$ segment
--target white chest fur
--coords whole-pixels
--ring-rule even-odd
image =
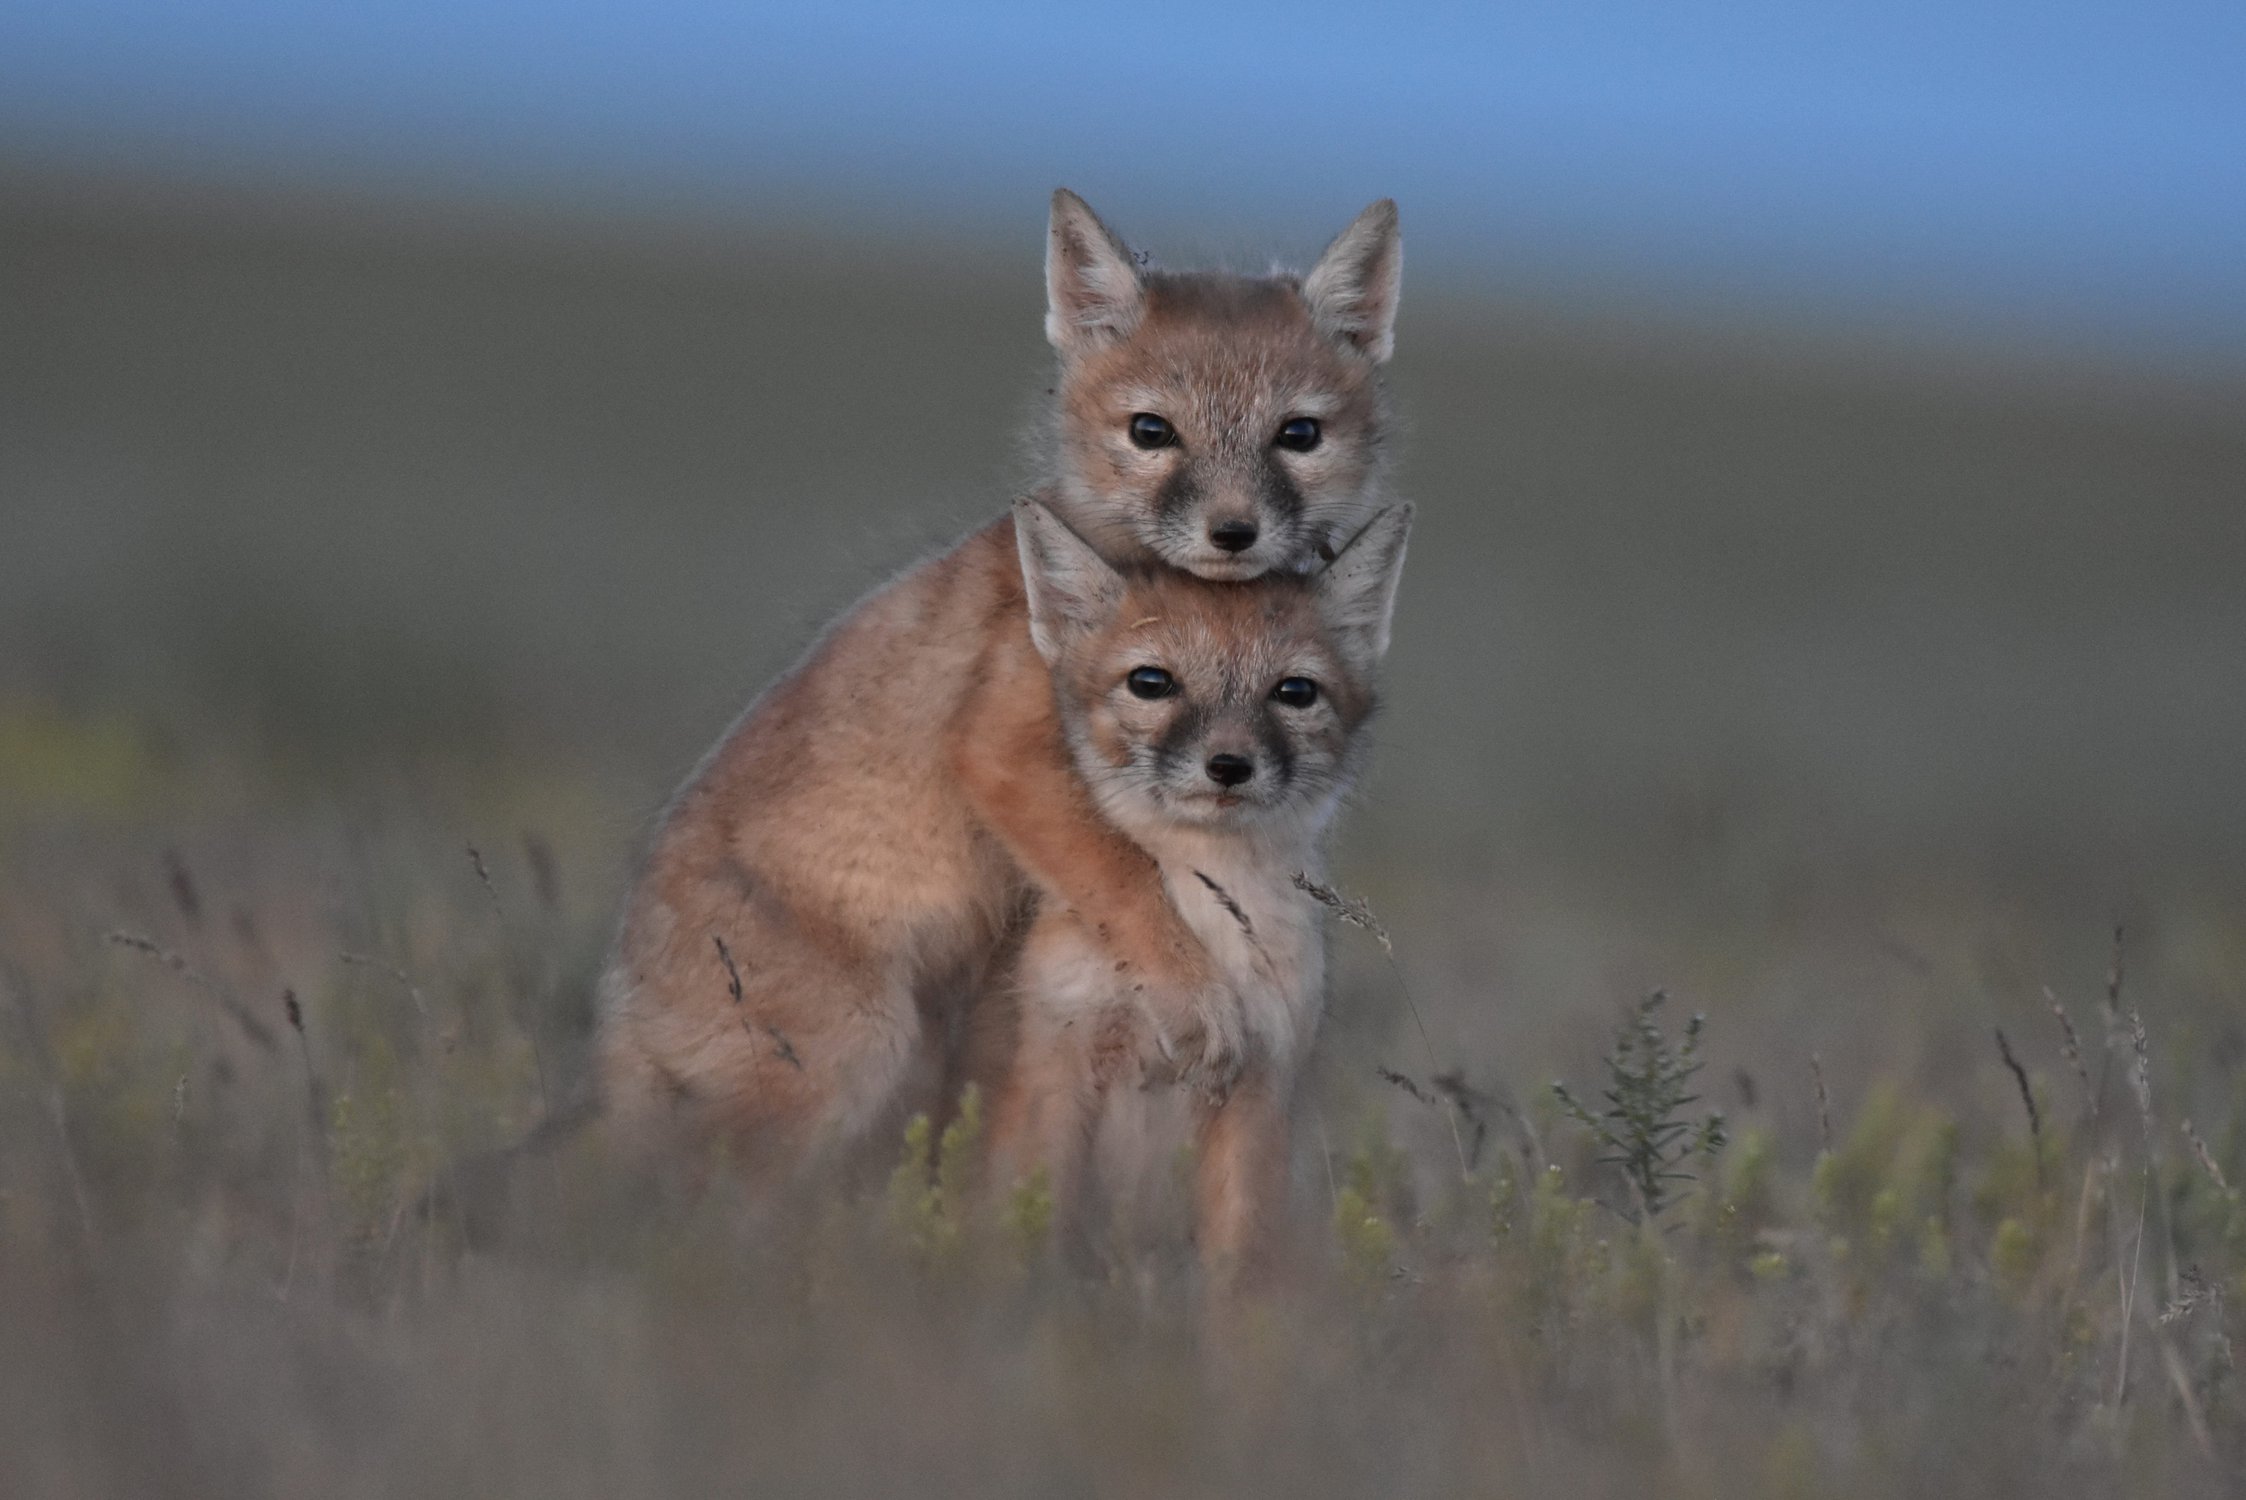
[[[1260,1055],[1288,1071],[1299,1065],[1314,1037],[1324,998],[1324,935],[1317,907],[1294,881],[1298,872],[1319,879],[1318,849],[1308,840],[1273,841],[1184,833],[1165,838],[1155,849],[1173,903],[1229,981],[1241,1004],[1240,1027],[1250,1055]]]

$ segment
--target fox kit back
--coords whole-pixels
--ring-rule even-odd
[[[740,1161],[786,1173],[856,1141],[942,1085],[946,1039],[1019,936],[1030,891],[1056,892],[1085,918],[1124,985],[1155,1015],[1186,1073],[1220,1067],[1232,987],[1169,899],[1154,859],[1100,811],[1060,735],[1050,670],[1034,646],[1011,517],[894,580],[854,608],[741,718],[672,803],[631,897],[602,991],[601,1082],[607,1112],[640,1140],[726,1138]],[[1400,250],[1393,205],[1376,203],[1341,235],[1309,275],[1256,278],[1147,272],[1078,198],[1056,193],[1047,243],[1048,333],[1060,359],[1054,406],[1040,434],[1047,501],[1113,562],[1231,579],[1304,570],[1380,508],[1384,419],[1378,371],[1391,346]]]

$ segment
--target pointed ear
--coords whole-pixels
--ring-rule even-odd
[[[1129,334],[1143,312],[1144,292],[1129,248],[1107,228],[1081,198],[1065,188],[1055,190],[1051,205],[1046,261],[1048,308],[1045,325],[1048,341],[1060,352],[1071,353]]]
[[[1014,525],[1025,586],[1032,639],[1040,655],[1050,664],[1075,640],[1109,624],[1122,602],[1123,577],[1045,505],[1025,498],[1014,505]]]
[[[1320,614],[1346,656],[1361,669],[1379,664],[1388,650],[1393,610],[1413,514],[1413,505],[1403,501],[1381,512],[1350,542],[1314,583]]]
[[[1302,294],[1321,330],[1366,354],[1375,363],[1385,363],[1392,353],[1394,324],[1399,304],[1402,250],[1397,207],[1392,199],[1382,199],[1365,208],[1327,249],[1302,283]]]

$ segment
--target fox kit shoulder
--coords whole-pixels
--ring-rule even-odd
[[[1062,893],[1148,1004],[1191,1036],[1226,993],[1209,953],[1169,900],[1155,859],[1100,808],[1063,741],[1051,669],[1035,647],[1011,518],[1003,518],[862,601],[742,717],[674,801],[629,904],[602,995],[601,1068],[610,1109],[632,1121],[734,1138],[744,1159],[793,1163],[861,1136],[929,1076],[936,1018],[969,1004],[987,981],[1033,887]],[[1232,580],[1301,571],[1381,509],[1385,412],[1379,374],[1391,346],[1401,248],[1392,204],[1368,208],[1306,276],[1243,277],[1146,271],[1076,196],[1058,193],[1049,225],[1047,330],[1060,361],[1054,406],[1041,431],[1047,501],[1113,564]]]

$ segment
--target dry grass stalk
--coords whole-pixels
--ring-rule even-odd
[[[176,849],[167,849],[163,856],[167,885],[175,906],[191,931],[201,927],[203,907],[196,883],[189,869]]]
[[[323,1085],[311,1055],[300,1002],[293,988],[283,991],[284,1012],[289,1025],[296,1037],[306,1080],[308,1122],[314,1140],[320,1139],[325,1133],[329,1117],[329,1108]]]
[[[471,843],[464,846],[473,869],[489,900],[504,930],[506,915],[485,860],[477,846]]]
[[[523,841],[525,858],[532,877],[533,890],[541,907],[549,913],[559,911],[561,900],[558,866],[550,845],[542,835],[533,831],[525,833]]]
[[[518,1007],[517,1022],[530,1045],[542,1114],[551,1115],[553,1107],[547,1081],[547,1073],[537,1027]],[[508,945],[508,925],[505,911],[483,856],[476,846],[472,842],[464,847],[476,875],[487,895],[495,915],[503,949]]]
[[[2132,1009],[2128,1017],[2130,1042],[2132,1050],[2131,1087],[2137,1102],[2148,1152],[2151,1151],[2154,1134],[2152,1118],[2152,1101],[2149,1078],[2149,1047],[2147,1034],[2140,1012]]]
[[[2159,1327],[2166,1328],[2190,1318],[2203,1308],[2211,1311],[2212,1342],[2225,1371],[2235,1370],[2235,1353],[2225,1325],[2225,1297],[2222,1283],[2205,1275],[2196,1263],[2185,1267],[2179,1272],[2177,1293],[2167,1306],[2163,1308],[2157,1320]]]
[[[2081,1048],[2079,1036],[2067,1012],[2048,984],[2043,991],[2044,997],[2061,1030],[2062,1038],[2062,1054],[2077,1077],[2085,1097],[2086,1118],[2094,1122],[2098,1111],[2098,1099],[2088,1074]]]
[[[2013,1076],[2029,1122],[2037,1185],[2039,1190],[2045,1186],[2045,1166],[2040,1123],[2040,1114],[2027,1073],[2014,1054],[2002,1029],[1997,1027],[1994,1033],[2003,1063]]]
[[[2114,928],[2106,982],[2102,1002],[2105,1024],[2105,1041],[2096,1089],[2096,1104],[2101,1107],[2107,1090],[2115,1044],[2124,1029],[2121,1002],[2125,978],[2124,925],[2117,923]]]
[[[746,1012],[744,1001],[744,986],[734,957],[721,935],[712,934],[713,943],[728,977],[728,991],[731,1002],[740,1010],[739,1018],[743,1031],[754,1043],[758,1029]],[[792,1044],[781,1030],[767,1022],[761,1027],[767,1038],[773,1043],[776,1054],[785,1062],[801,1072],[804,1065]]]
[[[424,1022],[430,1022],[433,1018],[422,990],[404,970],[370,956],[350,951],[342,951],[339,955],[341,961],[348,966],[361,967],[376,971],[390,978],[405,990]]]
[[[1822,1155],[1829,1155],[1833,1149],[1833,1136],[1829,1096],[1819,1054],[1813,1050],[1808,1057],[1814,1085],[1820,1138],[1820,1150]]]
[[[2193,1440],[2203,1457],[2214,1457],[2214,1445],[2202,1404],[2180,1354],[2171,1340],[2163,1336],[2160,1341],[2163,1364],[2175,1390]]]
[[[1468,1156],[1477,1167],[1486,1143],[1489,1125],[1483,1106],[1494,1106],[1516,1121],[1533,1160],[1541,1156],[1541,1148],[1532,1125],[1520,1112],[1502,1098],[1468,1084],[1462,1070],[1454,1069],[1431,1076],[1430,1082],[1434,1089],[1451,1102],[1473,1133]]]
[[[121,931],[112,931],[105,936],[109,944],[145,954],[184,979],[191,985],[209,996],[236,1024],[253,1044],[268,1052],[276,1050],[278,1042],[270,1027],[256,1017],[225,984],[196,968],[181,955],[145,937]]]
[[[2089,1223],[2096,1198],[2096,1190],[2106,1166],[2102,1159],[2093,1155],[2086,1164],[2075,1216],[2071,1252],[2064,1281],[2059,1313],[2059,1324],[2065,1326],[2075,1302],[2084,1261]]]
[[[2196,1265],[2185,1267],[2180,1274],[2179,1295],[2159,1313],[2157,1321],[2160,1326],[2166,1327],[2186,1318],[2203,1306],[2220,1307],[2222,1302],[2221,1288],[2206,1278]]]
[[[1400,1090],[1428,1108],[1440,1108],[1441,1102],[1438,1096],[1426,1089],[1410,1076],[1384,1066],[1375,1067],[1375,1075],[1383,1081]]]
[[[71,1137],[65,1094],[59,1083],[49,1090],[50,1116],[57,1144],[57,1152],[65,1180],[70,1191],[80,1230],[86,1246],[90,1249],[96,1244],[95,1226],[88,1196]]]
[[[307,1132],[295,1154],[292,1179],[288,1260],[276,1298],[285,1305],[293,1293],[306,1214],[306,1197],[316,1189],[320,1200],[314,1211],[325,1224],[328,1157],[325,1147],[330,1112],[324,1089],[310,1053],[301,1005],[293,990],[283,990],[284,1014],[297,1039],[306,1077]]]
[[[2105,994],[2105,1004],[2109,1022],[2118,1023],[2120,1015],[2120,1003],[2125,977],[2124,944],[2126,925],[2117,922],[2113,930],[2110,959]]]
[[[2121,1325],[2113,1402],[2117,1408],[2126,1401],[2128,1392],[2130,1349],[2149,1196],[2150,1179],[2148,1172],[2141,1174],[2140,1202],[2135,1229],[2126,1263],[2117,1253],[2116,1270],[2119,1286]]]
[[[1271,982],[1276,972],[1273,960],[1259,937],[1247,912],[1223,885],[1202,871],[1195,869],[1193,874],[1237,925],[1255,954],[1257,966],[1267,982]]]
[[[1367,932],[1380,944],[1420,1037],[1431,1073],[1439,1068],[1439,1061],[1419,1007],[1395,954],[1391,937],[1365,901],[1346,897],[1334,889],[1312,880],[1305,872],[1297,871],[1291,876],[1295,887],[1329,910],[1337,919]],[[1462,1180],[1472,1177],[1472,1167],[1459,1124],[1457,1104],[1446,1096],[1444,1101]]]
[[[2181,1131],[2197,1162],[2219,1189],[2226,1194],[2231,1192],[2225,1175],[2205,1141],[2195,1131],[2191,1122],[2187,1117],[2181,1124]]]
[[[1389,958],[1394,960],[1394,948],[1390,935],[1363,899],[1346,897],[1337,891],[1312,880],[1303,872],[1296,872],[1293,877],[1294,885],[1324,906],[1339,920],[1368,932],[1378,943]]]

